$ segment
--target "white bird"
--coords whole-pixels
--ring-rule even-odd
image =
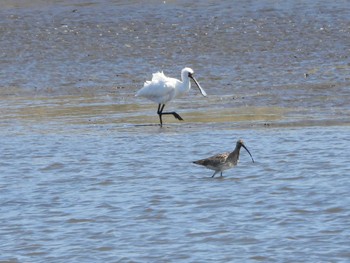
[[[172,115],[179,120],[183,120],[181,116],[175,112],[163,112],[166,103],[185,94],[189,91],[191,86],[190,77],[195,83],[204,97],[207,96],[206,92],[203,90],[193,75],[194,71],[190,68],[187,67],[181,70],[181,81],[177,79],[165,76],[163,72],[154,73],[151,81],[146,81],[143,87],[137,92],[135,96],[145,97],[146,98],[157,103],[158,103],[158,107],[157,114],[159,115],[160,123],[161,128],[162,126],[162,115]]]

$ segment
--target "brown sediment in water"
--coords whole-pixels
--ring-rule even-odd
[[[132,93],[123,97],[110,95],[83,95],[79,95],[44,97],[14,97],[4,100],[0,109],[1,113],[0,120],[1,125],[8,125],[14,121],[24,123],[36,123],[44,126],[53,124],[63,127],[67,125],[111,125],[121,129],[131,130],[135,127],[150,126],[158,126],[158,116],[156,112],[156,105],[135,99]],[[181,122],[169,116],[164,118],[165,126],[174,127],[209,129],[213,127],[220,129],[231,128],[260,128],[310,126],[350,125],[350,118],[344,115],[330,116],[315,113],[311,110],[306,108],[291,108],[274,106],[268,107],[242,106],[240,101],[236,107],[229,101],[213,99],[216,103],[209,104],[200,98],[193,96],[191,102],[186,99],[167,105],[168,109],[174,109],[185,119]]]

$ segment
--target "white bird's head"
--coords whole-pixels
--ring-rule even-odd
[[[194,72],[191,68],[187,67],[183,68],[181,72],[181,76],[187,75],[190,74],[194,74]]]
[[[185,67],[187,68],[183,68],[181,72],[181,76],[183,81],[187,78],[189,78],[193,79],[193,80],[197,86],[202,95],[205,97],[207,96],[206,92],[202,89],[200,85],[194,77],[194,75],[193,77],[194,72],[191,68]]]

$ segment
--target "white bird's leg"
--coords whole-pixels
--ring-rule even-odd
[[[162,115],[173,115],[176,119],[181,120],[183,120],[181,116],[175,112],[163,112],[163,110],[165,106],[165,104],[159,104],[158,107],[157,115],[158,113],[160,120],[160,125],[162,128]]]
[[[159,115],[160,123],[160,127],[162,127],[162,112],[165,106],[165,104],[161,105],[163,104],[159,104],[158,107],[157,114]]]

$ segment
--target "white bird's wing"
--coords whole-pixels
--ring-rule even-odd
[[[165,76],[165,73],[164,75],[163,71],[159,72],[157,72],[152,74],[152,81],[150,82],[166,82],[169,78]]]
[[[175,89],[178,80],[171,78],[166,77],[163,72],[156,72],[158,73],[154,73],[151,81],[146,81],[144,84],[143,88],[140,89],[136,94],[136,96],[139,96],[147,98],[158,103],[164,104],[174,98],[175,94]]]

